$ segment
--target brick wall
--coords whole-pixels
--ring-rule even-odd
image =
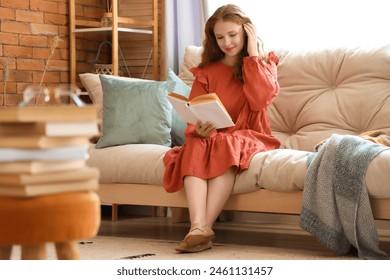
[[[68,24],[68,0],[0,0],[0,94],[0,105],[14,105],[21,100],[23,90],[29,85],[41,83],[48,86],[61,84],[69,82]]]
[[[13,106],[21,100],[23,91],[27,86],[33,84],[47,86],[55,86],[69,83],[69,0],[0,0],[0,106]],[[97,46],[104,38],[97,38],[94,34],[87,38],[81,36],[77,46],[81,71],[89,71],[96,54]],[[106,0],[76,0],[76,13],[87,18],[100,18],[105,6]],[[138,48],[144,50],[144,43],[140,43]],[[130,60],[128,65],[139,66]],[[142,59],[145,63],[145,53],[142,53]],[[133,61],[139,61],[137,54]],[[148,0],[137,0],[144,3]],[[137,49],[132,51],[136,53]]]

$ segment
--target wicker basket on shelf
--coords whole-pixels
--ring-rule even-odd
[[[112,64],[106,64],[94,63],[93,68],[93,69],[92,73],[96,74],[100,74],[113,75],[113,68]],[[119,76],[123,76],[123,73],[121,69],[118,69],[118,74]],[[120,66],[119,66],[120,68],[122,67]]]
[[[112,64],[104,63],[99,63],[99,59],[102,47],[106,44],[112,45],[110,41],[103,41],[99,46],[96,57],[94,61],[93,66],[92,73],[96,74],[100,74],[113,75],[113,66]],[[123,53],[120,47],[118,47],[121,58],[125,66],[128,76],[129,77],[131,77],[130,72],[126,64],[126,62],[124,58]],[[122,65],[119,65],[118,74],[120,76],[124,76],[122,69]]]

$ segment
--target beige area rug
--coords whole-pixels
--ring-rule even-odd
[[[174,249],[177,243],[172,241],[142,239],[118,237],[106,237],[102,236],[89,240],[94,243],[90,244],[80,245],[80,250],[81,258],[86,259],[155,259],[184,260],[199,259],[222,260],[228,259],[231,260],[248,259],[253,260],[261,260],[266,259],[271,260],[292,259],[357,259],[353,257],[337,256],[330,252],[315,252],[300,250],[269,247],[251,246],[228,244],[221,244],[215,243],[212,249],[194,254],[184,254],[176,252]]]
[[[171,223],[170,219],[162,217],[124,218],[114,222],[106,219],[102,220],[100,229],[97,237],[81,240],[78,245],[81,260],[206,260],[357,260],[358,258],[352,255],[346,255],[342,256],[335,253],[323,246],[311,235],[299,228],[295,220],[278,218],[278,223],[275,223],[277,217],[262,217],[262,222],[217,222],[214,229],[216,236],[212,249],[203,252],[190,254],[180,254],[174,250],[178,241],[185,236],[189,227],[189,223]],[[378,222],[378,231],[381,241],[380,248],[390,255],[390,225]],[[48,259],[57,259],[53,244],[48,243],[46,248]],[[10,259],[20,259],[21,251],[19,246],[14,246]]]
[[[194,254],[183,254],[177,253],[174,249],[176,242],[163,240],[122,237],[100,236],[86,240],[82,240],[79,244],[80,258],[84,260],[129,260],[134,259],[141,260],[353,260],[358,258],[351,256],[340,256],[328,251],[299,250],[295,249],[258,246],[250,246],[231,244],[222,244],[214,243],[213,249]],[[57,259],[53,244],[47,244],[47,253],[48,259]],[[20,259],[20,247],[15,246],[10,259]]]

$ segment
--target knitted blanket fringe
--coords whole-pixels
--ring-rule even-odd
[[[333,134],[320,148],[317,153],[313,153],[309,156],[308,167],[305,179],[302,206],[300,218],[300,226],[319,240],[323,245],[340,254],[347,254],[356,249],[360,258],[367,259],[389,259],[386,253],[379,249],[379,242],[365,181],[365,175],[369,164],[378,154],[389,148],[363,139],[357,136]]]

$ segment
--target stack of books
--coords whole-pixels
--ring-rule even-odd
[[[0,110],[0,196],[15,196],[26,197],[49,194],[85,190],[98,190],[99,173],[97,169],[87,166],[88,154],[90,139],[99,133],[96,107],[88,105],[83,107],[69,106],[16,107],[7,107]]]

